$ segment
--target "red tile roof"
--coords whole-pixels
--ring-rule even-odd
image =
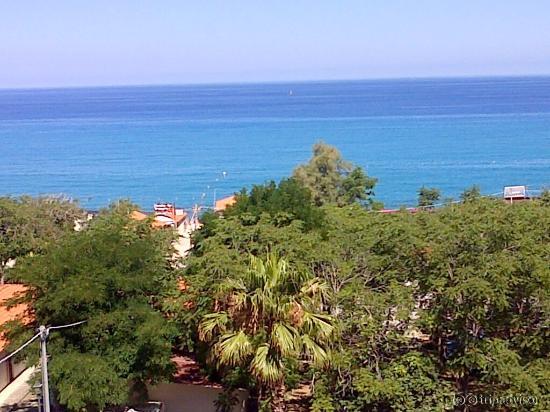
[[[10,308],[7,307],[7,304],[10,299],[21,296],[27,290],[26,286],[19,284],[5,284],[0,286],[0,326],[1,326],[8,322],[15,320],[20,320],[27,324],[30,320],[28,313],[28,306],[25,304],[18,304]],[[3,333],[0,336],[0,351],[3,351],[7,347],[8,343]]]
[[[215,203],[215,211],[222,211],[224,210],[228,207],[236,203],[236,197],[237,196],[233,195],[217,200]]]
[[[187,219],[187,213],[180,209],[175,209],[175,213],[168,212],[166,213],[157,213],[153,215],[153,220],[151,224],[153,228],[162,228],[171,226],[175,223],[176,226],[178,226]],[[135,210],[130,213],[131,218],[137,221],[143,221],[150,216],[140,211]]]

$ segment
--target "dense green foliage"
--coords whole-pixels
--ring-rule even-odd
[[[226,279],[219,285],[213,312],[204,316],[199,326],[200,339],[209,343],[210,357],[221,368],[243,367],[251,375],[261,398],[267,398],[267,402],[273,411],[284,411],[284,404],[286,365],[295,363],[301,360],[307,360],[320,367],[326,364],[329,359],[328,346],[333,334],[334,328],[332,318],[320,312],[323,296],[327,289],[325,283],[306,272],[299,272],[288,267],[287,262],[278,258],[274,253],[269,253],[265,261],[251,256],[250,268],[236,279]]]
[[[472,201],[476,200],[482,197],[480,187],[477,185],[473,185],[473,186],[464,190],[460,197],[461,201],[465,202]]]
[[[423,186],[418,190],[418,206],[423,207],[433,206],[441,197],[441,192],[436,188],[430,188]]]
[[[294,220],[299,220],[303,222],[306,229],[310,229],[314,227],[318,227],[322,224],[323,214],[321,210],[313,205],[310,191],[299,184],[295,179],[283,179],[278,185],[272,181],[263,185],[254,185],[249,194],[244,188],[236,197],[236,204],[229,208],[224,214],[226,216],[240,216],[244,222],[247,218],[250,224],[256,223],[259,219],[262,213],[268,214],[271,218],[274,224],[278,226],[285,225]]]
[[[84,213],[75,203],[63,198],[43,197],[39,198],[25,197],[18,198],[0,197],[0,276],[3,282],[5,275],[5,267],[8,261],[32,253],[40,253],[50,244],[56,241],[67,232],[71,232],[75,225],[75,221],[84,217]]]
[[[366,175],[362,168],[358,167],[343,159],[338,149],[319,141],[313,147],[313,156],[307,164],[300,165],[294,170],[293,177],[297,182],[310,191],[314,202],[317,206],[328,204],[337,204],[341,206],[357,202],[370,202],[374,187],[377,180]]]
[[[214,304],[212,299],[218,283],[225,279],[239,279],[246,270],[248,254],[265,256],[267,250],[274,250],[298,270],[309,270],[328,285],[330,290],[324,305],[325,311],[337,320],[339,334],[329,373],[303,373],[303,379],[312,379],[314,391],[312,408],[319,411],[362,410],[452,410],[453,394],[490,394],[494,396],[525,394],[537,397],[538,403],[533,409],[543,410],[547,399],[550,368],[548,357],[548,314],[550,282],[550,210],[543,200],[510,205],[499,200],[483,199],[473,196],[463,203],[414,214],[404,212],[388,215],[368,211],[358,206],[324,207],[325,221],[320,229],[305,231],[302,222],[295,220],[284,226],[276,226],[267,214],[252,224],[237,215],[216,220],[213,230],[198,243],[188,265],[189,298],[202,302],[195,309],[196,318],[187,317],[187,328],[191,331]]]
[[[141,391],[144,382],[152,382],[169,376],[171,371],[171,342],[175,331],[164,318],[160,309],[167,294],[176,287],[175,275],[167,262],[167,258],[171,240],[167,232],[151,230],[149,222],[136,222],[129,219],[130,205],[121,204],[97,217],[85,230],[68,234],[54,244],[48,245],[41,255],[20,259],[10,277],[29,286],[29,292],[25,299],[31,305],[35,318],[33,325],[60,325],[86,320],[81,326],[52,332],[49,339],[50,371],[51,384],[60,403],[71,410],[98,410],[109,404],[117,405],[127,401],[132,391]]]
[[[256,186],[237,195],[237,203],[222,214],[203,214],[203,228],[194,235],[194,247],[179,274],[169,264],[170,235],[163,231],[152,231],[148,223],[128,220],[129,206],[124,204],[105,212],[79,233],[68,230],[73,215],[46,228],[18,231],[27,221],[17,216],[12,198],[0,201],[0,227],[3,231],[2,260],[23,255],[9,278],[29,284],[27,299],[36,315],[36,324],[62,324],[85,319],[87,324],[51,334],[51,375],[56,397],[71,410],[93,410],[125,402],[136,388],[170,375],[170,351],[176,348],[193,354],[212,379],[220,381],[229,391],[237,386],[246,387],[266,410],[284,410],[289,393],[298,386],[310,388],[310,394],[302,397],[311,411],[411,411],[472,410],[468,404],[454,405],[455,397],[483,395],[502,400],[510,396],[530,396],[537,402],[517,405],[486,404],[476,410],[522,410],[545,411],[550,400],[550,195],[545,191],[539,199],[511,204],[482,197],[477,186],[465,190],[460,201],[436,208],[441,193],[436,189],[423,187],[419,192],[421,210],[380,213],[374,211],[372,193],[375,181],[344,160],[335,148],[319,143],[310,162],[297,168],[292,178]],[[231,393],[225,393],[220,405],[231,403]],[[176,284],[182,275],[186,283],[182,291]]]

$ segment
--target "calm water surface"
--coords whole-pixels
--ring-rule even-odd
[[[440,187],[445,196],[455,197],[467,186],[479,183],[484,193],[495,193],[508,184],[550,185],[550,77],[360,81],[202,86],[132,87],[28,90],[0,90],[0,194],[65,194],[78,199],[87,208],[98,208],[120,198],[130,198],[149,210],[155,201],[174,201],[185,207],[197,201],[210,205],[215,195],[219,197],[253,184],[290,175],[295,165],[309,159],[311,144],[320,139],[338,146],[346,157],[367,169],[368,173],[379,178],[376,194],[388,207],[415,203],[416,190],[423,185]]]

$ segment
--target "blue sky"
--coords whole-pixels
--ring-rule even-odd
[[[550,74],[550,0],[315,0],[285,0],[179,1],[102,0],[0,1],[0,87],[54,87],[59,86],[236,82],[403,77],[545,74]]]

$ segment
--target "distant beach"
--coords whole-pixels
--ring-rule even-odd
[[[291,174],[293,167],[309,158],[312,143],[320,139],[337,146],[345,157],[360,165],[379,180],[375,196],[389,207],[415,204],[417,189],[423,185],[438,187],[446,197],[456,197],[467,186],[478,183],[484,193],[500,192],[503,186],[525,184],[539,187],[550,184],[550,77],[501,77],[495,78],[432,79],[288,83],[196,86],[134,87],[24,90],[0,90],[0,194],[64,194],[78,199],[85,208],[96,209],[120,198],[130,198],[148,210],[155,201],[168,201],[184,206],[200,203],[211,205],[213,201],[251,184]]]

